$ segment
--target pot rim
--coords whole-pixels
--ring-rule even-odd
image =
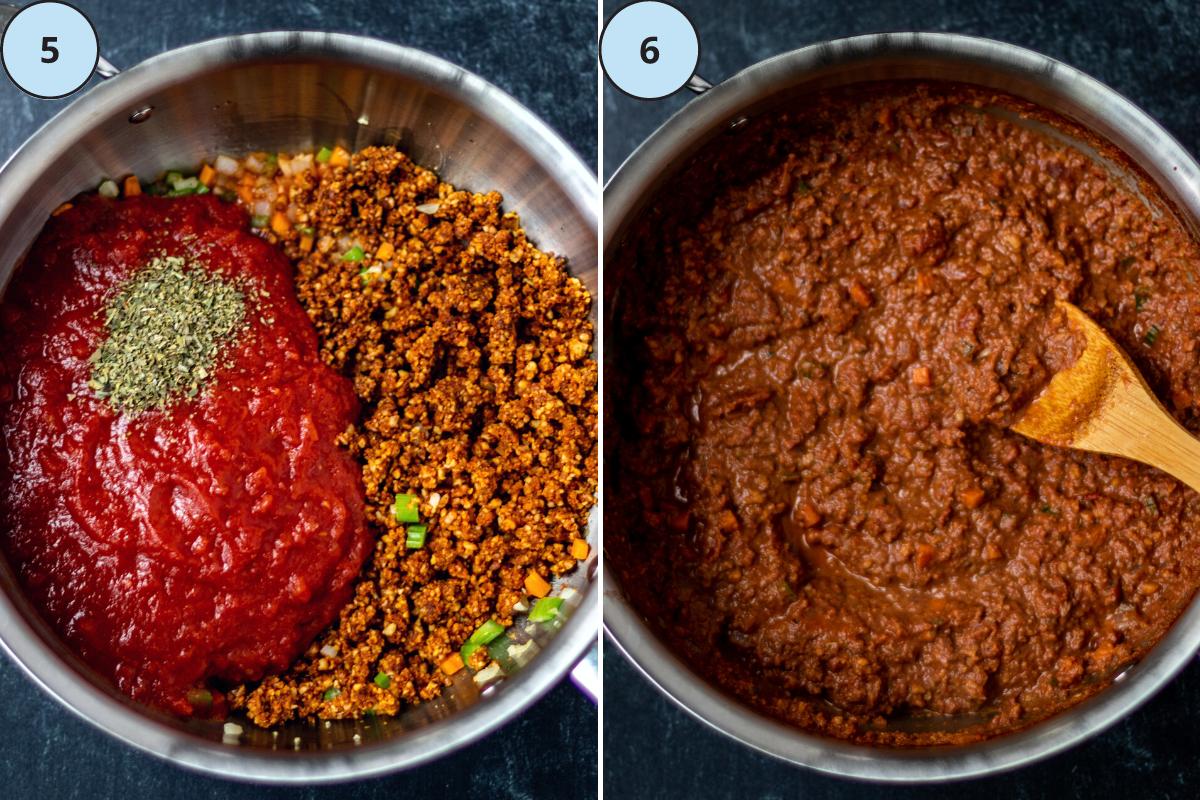
[[[313,784],[376,776],[420,765],[473,743],[515,718],[558,683],[596,640],[600,614],[598,586],[592,580],[571,618],[529,665],[495,687],[494,694],[446,718],[382,742],[316,752],[268,751],[227,745],[178,729],[152,713],[122,701],[85,679],[48,646],[6,592],[0,591],[0,648],[43,691],[82,720],[140,750],[195,771],[231,779],[276,784]],[[564,190],[596,230],[600,216],[595,177],[572,148],[545,123],[507,93],[477,75],[422,50],[357,35],[317,32],[276,31],[220,37],[177,48],[152,57],[87,91],[40,128],[0,168],[0,229],[8,221],[18,200],[47,163],[58,157],[75,138],[117,108],[135,108],[139,100],[213,68],[264,59],[340,61],[367,69],[408,76],[432,86],[513,134]]]
[[[882,783],[936,783],[984,776],[1022,767],[1059,753],[1106,729],[1149,699],[1187,664],[1200,645],[1200,598],[1194,598],[1170,629],[1141,661],[1122,672],[1101,692],[1027,728],[968,745],[903,748],[870,747],[813,734],[761,714],[705,681],[670,651],[622,596],[619,581],[606,562],[603,566],[605,597],[603,616],[606,635],[651,684],[684,711],[711,728],[757,751],[828,774]],[[1053,92],[1099,114],[1118,132],[1143,144],[1169,177],[1170,186],[1182,199],[1182,216],[1200,217],[1200,166],[1168,132],[1128,99],[1077,69],[1029,49],[990,39],[951,33],[905,32],[860,35],[817,43],[764,60],[742,70],[684,106],[636,148],[604,186],[605,256],[615,251],[630,220],[639,212],[644,198],[653,196],[661,167],[676,168],[718,129],[755,103],[810,79],[819,71],[844,67],[879,57],[899,57],[986,68],[1004,75],[1049,85]],[[605,296],[605,322],[610,317]]]

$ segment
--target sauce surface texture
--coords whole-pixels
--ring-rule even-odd
[[[245,211],[210,197],[168,199],[143,196],[116,201],[90,196],[51,220],[7,290],[0,313],[0,419],[5,443],[0,483],[3,546],[32,600],[84,659],[137,700],[182,714],[218,711],[187,691],[208,681],[249,681],[286,668],[345,603],[372,541],[363,519],[359,469],[335,439],[355,418],[357,405],[350,383],[320,361],[314,329],[295,299],[289,263],[280,251],[249,233]],[[134,415],[120,414],[88,388],[90,358],[105,337],[103,306],[135,272],[157,257],[176,257],[247,287],[246,326],[225,353],[209,384],[195,397]]]
[[[1069,299],[1102,324],[1130,354],[1170,411],[1195,432],[1200,391],[1200,250],[1150,186],[1135,187],[1051,134],[1043,124],[1067,126],[1015,100],[962,86],[894,84],[820,96],[723,138],[686,167],[670,195],[646,210],[617,269],[615,322],[606,511],[606,553],[631,601],[696,670],[759,709],[811,730],[846,739],[900,745],[963,741],[1009,731],[1061,710],[1102,687],[1157,642],[1192,597],[1200,578],[1200,503],[1192,491],[1154,469],[1121,459],[1046,447],[1007,430],[1006,423],[1074,353],[1075,343],[1052,335],[1054,300]]]

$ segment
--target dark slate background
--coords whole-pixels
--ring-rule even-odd
[[[759,755],[709,730],[660,697],[610,645],[605,649],[605,792],[612,798],[800,798],[826,800],[849,798],[1135,798],[1197,797],[1200,789],[1200,665],[1193,665],[1146,706],[1108,732],[1071,751],[1037,765],[999,777],[938,787],[888,788],[830,778]],[[714,83],[763,58],[816,41],[861,33],[906,30],[950,31],[987,36],[1030,47],[1080,68],[1131,98],[1167,128],[1195,155],[1200,149],[1200,6],[1191,0],[1131,2],[1068,0],[1041,3],[992,0],[839,0],[835,2],[673,0],[695,23],[702,43],[698,73]],[[606,82],[604,90],[604,173],[609,176],[638,143],[693,96],[686,90],[662,101],[639,101],[618,93]],[[606,19],[626,3],[605,1]]]
[[[597,710],[565,681],[520,718],[487,739],[441,761],[401,775],[334,787],[298,789],[267,788],[226,782],[195,775],[128,748],[68,714],[34,687],[6,658],[0,661],[0,797],[94,800],[101,798],[353,798],[400,800],[407,798],[585,798],[597,795]],[[118,66],[129,66],[164,50],[223,34],[285,29],[324,30],[364,34],[425,49],[472,70],[514,95],[565,137],[591,166],[596,164],[595,0],[465,0],[416,2],[357,0],[298,0],[294,2],[211,0],[70,0],[88,15],[97,29],[103,54]],[[70,100],[46,101],[27,97],[0,75],[0,161]]]

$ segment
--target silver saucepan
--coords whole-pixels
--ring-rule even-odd
[[[362,37],[320,33],[277,32],[224,38],[184,47],[149,59],[89,90],[28,140],[0,171],[0,283],[4,286],[56,206],[104,178],[131,174],[151,179],[167,169],[192,168],[219,152],[234,154],[255,150],[293,151],[338,142],[352,150],[372,144],[395,144],[457,186],[483,191],[498,189],[540,247],[568,258],[571,270],[595,294],[597,287],[598,195],[594,176],[560,138],[511,97],[475,75],[423,52]],[[513,719],[567,674],[594,644],[600,618],[594,556],[565,581],[577,603],[562,628],[540,642],[541,650],[526,667],[481,692],[469,678],[458,682],[439,700],[421,705],[396,718],[326,724],[297,723],[272,732],[244,723],[242,735],[226,735],[222,723],[175,719],[134,704],[84,666],[26,602],[10,566],[0,557],[0,645],[44,691],[87,721],[134,746],[187,767],[234,778],[302,784],[378,774],[423,763],[472,742]],[[596,543],[597,515],[593,511],[588,536]],[[0,6],[0,23],[12,12]]]
[[[777,108],[810,91],[857,82],[913,78],[966,82],[1009,92],[1075,121],[1124,152],[1140,174],[1131,176],[1129,163],[1103,163],[1118,175],[1145,178],[1157,185],[1185,224],[1195,232],[1200,215],[1200,165],[1160,126],[1125,98],[1080,71],[1029,50],[986,39],[939,33],[898,33],[861,36],[821,43],[762,61],[714,87],[695,79],[688,86],[703,95],[685,106],[638,148],[620,168],[605,188],[605,321],[611,320],[620,295],[624,243],[637,217],[671,182],[692,155],[716,137],[734,131],[748,118]],[[753,748],[827,773],[888,782],[944,781],[987,774],[1021,766],[1063,750],[1108,727],[1140,705],[1183,668],[1200,646],[1200,602],[1194,601],[1146,658],[1119,675],[1111,686],[1086,701],[1026,729],[972,745],[906,749],[873,748],[817,736],[759,714],[704,681],[665,646],[623,596],[618,576],[606,565],[604,623],[609,636],[658,689],[699,720]],[[605,370],[609,375],[620,369],[621,354],[615,351],[605,333]],[[1077,142],[1085,154],[1104,160],[1087,142]],[[622,402],[606,389],[606,408]],[[615,481],[608,478],[606,491],[614,491]],[[607,436],[610,463],[613,437]]]

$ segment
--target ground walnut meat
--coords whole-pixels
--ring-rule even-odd
[[[361,463],[368,519],[380,533],[375,552],[338,624],[326,632],[287,673],[233,691],[231,700],[266,727],[297,717],[350,718],[366,713],[395,714],[404,704],[435,698],[450,680],[440,666],[488,619],[511,624],[514,605],[528,596],[523,583],[531,571],[547,579],[575,568],[569,545],[584,533],[597,488],[597,366],[591,355],[590,295],[562,261],[530,245],[516,215],[501,212],[501,195],[459,191],[393,148],[375,147],[360,152],[346,165],[277,176],[275,205],[290,209],[292,230],[276,224],[267,236],[280,242],[296,263],[297,296],[317,329],[324,360],[351,377],[364,409],[360,422],[342,435],[344,443]],[[409,550],[391,508],[397,494],[416,494],[428,533],[424,547]],[[486,647],[472,657],[473,668],[486,664]]]
[[[692,666],[749,703],[810,730],[863,742],[914,745],[961,741],[1007,732],[1059,711],[1103,687],[1159,640],[1200,585],[1200,497],[1161,472],[1130,461],[1040,445],[1005,427],[1077,345],[1055,336],[1054,301],[1072,300],[1125,347],[1170,411],[1193,431],[1200,429],[1200,291],[1196,287],[1200,248],[1150,184],[1135,187],[1043,127],[1082,132],[1013,98],[962,86],[895,83],[831,92],[755,120],[701,152],[641,218],[605,279],[614,308],[615,369],[610,386],[605,552],[630,599]]]

